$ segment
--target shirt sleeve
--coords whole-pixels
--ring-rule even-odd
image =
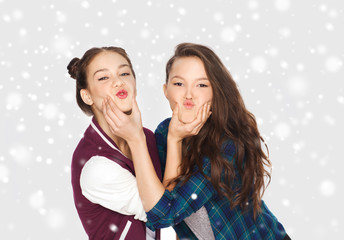
[[[216,194],[216,192],[211,183],[201,172],[196,169],[194,173],[185,184],[180,183],[176,185],[172,192],[165,190],[164,194],[157,204],[147,213],[147,221],[146,225],[151,229],[163,228],[178,224],[193,213],[198,210]],[[203,173],[207,175],[210,174],[210,163],[208,158],[203,166]]]
[[[83,167],[80,178],[80,185],[82,190],[82,194],[90,201],[93,203],[102,205],[104,207],[125,215],[135,215],[134,218],[143,221],[147,220],[145,212],[139,194],[135,177],[127,170],[105,157],[99,156],[94,156]]]

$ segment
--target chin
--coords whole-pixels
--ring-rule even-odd
[[[118,106],[121,111],[126,114],[129,115],[132,113],[132,105],[131,104],[129,105],[124,106],[122,105],[123,106]]]
[[[191,123],[194,119],[195,121],[196,115],[194,112],[188,112],[190,113],[184,113],[179,117],[182,122],[185,123]]]

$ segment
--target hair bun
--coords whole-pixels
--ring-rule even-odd
[[[77,79],[78,71],[78,64],[80,60],[80,59],[76,57],[74,58],[73,58],[70,62],[67,67],[68,71],[69,75],[70,73],[71,78],[76,79]]]

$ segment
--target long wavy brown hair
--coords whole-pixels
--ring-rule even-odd
[[[251,204],[253,205],[253,216],[256,218],[257,213],[261,211],[261,200],[265,190],[271,179],[271,164],[267,156],[268,150],[266,145],[258,130],[257,124],[254,115],[247,110],[237,86],[231,75],[219,58],[210,48],[202,45],[190,43],[182,43],[177,46],[174,54],[167,63],[166,68],[166,82],[168,81],[170,72],[174,62],[177,58],[193,56],[198,58],[203,62],[207,76],[211,84],[213,91],[213,96],[211,109],[212,113],[208,120],[197,135],[183,140],[181,169],[181,174],[171,182],[180,182],[185,183],[191,176],[196,166],[202,170],[202,158],[207,156],[210,160],[211,166],[211,178],[207,177],[210,181],[220,196],[228,198],[232,208],[239,205],[243,210],[248,209]],[[223,146],[228,139],[232,140],[235,146],[235,154],[232,162],[223,157]],[[264,143],[267,150],[267,154],[265,154],[262,148],[262,143]],[[265,176],[268,180],[268,184],[264,184]]]

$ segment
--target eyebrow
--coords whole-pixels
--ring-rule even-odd
[[[186,80],[184,78],[178,75],[176,75],[172,77],[171,80],[175,78],[178,78],[182,80]],[[209,81],[209,79],[205,77],[203,77],[195,79],[196,81],[205,80]]]
[[[107,68],[104,68],[100,69],[94,72],[93,76],[94,76],[99,72],[105,71],[109,71],[109,69]],[[127,64],[123,64],[119,65],[118,69],[125,67],[131,67]]]

